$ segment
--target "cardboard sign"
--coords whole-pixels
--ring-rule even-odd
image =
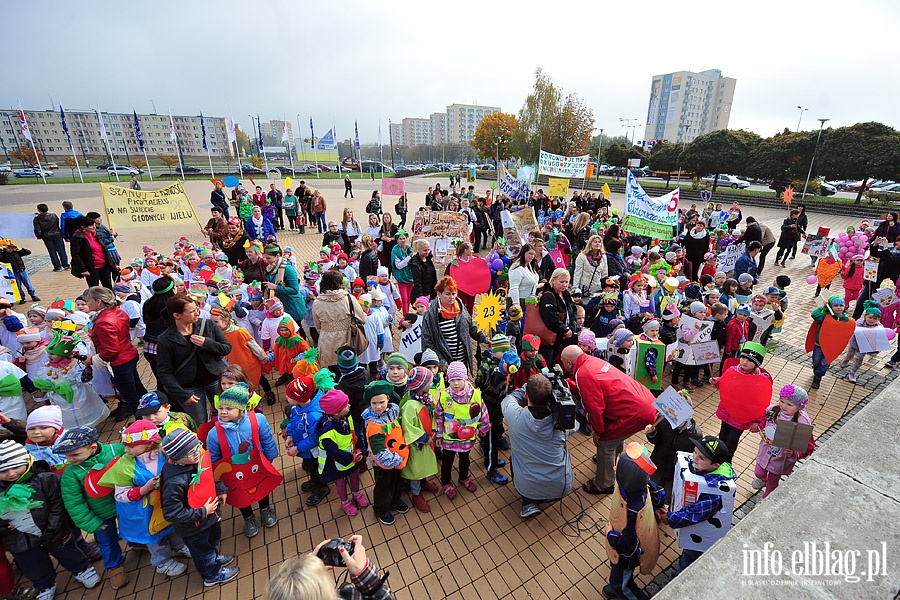
[[[854,336],[860,352],[865,353],[878,352],[891,350],[891,344],[887,337],[887,330],[881,325],[874,327],[857,327],[855,331]]]
[[[870,281],[874,282],[877,280],[878,260],[877,258],[867,258],[864,263],[864,273],[863,277],[865,281]]]
[[[473,309],[472,320],[480,332],[490,337],[496,329],[502,317],[503,303],[499,295],[492,293],[482,293],[477,296]]]
[[[772,440],[772,445],[784,449],[804,453],[808,447],[809,441],[813,434],[814,426],[809,424],[800,423],[789,420],[779,419],[777,422],[774,436]]]
[[[405,192],[405,182],[403,179],[393,178],[384,178],[382,181],[382,196],[402,196]]]
[[[100,184],[106,222],[112,229],[156,227],[172,228],[181,225],[200,225],[196,212],[180,180],[170,185],[156,191],[140,191],[103,183]]]
[[[880,307],[884,308],[900,301],[892,289],[885,287],[886,288],[881,288],[872,294],[872,299],[878,302]]]
[[[693,416],[694,410],[683,396],[670,386],[660,394],[653,403],[654,408],[670,423],[673,429],[686,422]]]
[[[711,547],[714,542],[725,536],[732,526],[734,503],[737,486],[733,480],[723,480],[714,486],[709,485],[703,475],[693,474],[689,465],[691,454],[686,452],[678,452],[673,486],[672,511],[679,511],[686,506],[697,502],[701,494],[708,494],[720,496],[722,503],[722,508],[709,518],[696,524],[676,529],[676,535],[679,547],[685,549],[705,551]]]
[[[564,178],[550,177],[549,180],[549,184],[548,195],[552,197],[560,197],[564,198],[568,195],[569,179]]]
[[[649,389],[653,390],[657,390],[661,389],[661,385],[666,351],[666,346],[660,342],[654,342],[638,339],[636,342],[637,351],[634,378],[640,383]],[[652,378],[647,368],[648,362],[654,365],[656,373],[654,382]]]
[[[739,244],[733,244],[727,247],[725,251],[717,255],[717,271],[721,271],[727,273],[733,271],[737,260],[745,251],[746,247],[746,244],[743,243]]]
[[[820,258],[825,256],[828,247],[832,240],[824,236],[813,234],[808,234],[803,246],[801,252],[810,256]]]
[[[417,318],[407,330],[401,333],[400,340],[400,352],[412,363],[416,361],[415,356],[422,351],[421,342],[422,344],[422,325],[424,320],[422,316],[417,316]]]
[[[755,326],[755,332],[751,341],[760,342],[765,334],[773,324],[774,320],[774,311],[765,307],[760,313],[752,312],[751,315],[751,320]]]

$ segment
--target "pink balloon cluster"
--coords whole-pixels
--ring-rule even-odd
[[[841,232],[835,240],[840,248],[838,254],[839,258],[843,261],[849,261],[855,254],[864,254],[868,243],[867,237],[862,233],[857,233],[849,234],[845,232]]]

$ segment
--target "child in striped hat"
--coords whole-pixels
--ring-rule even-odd
[[[423,366],[415,366],[409,372],[407,386],[408,394],[400,409],[400,421],[403,431],[403,435],[410,449],[409,458],[401,473],[401,477],[409,481],[413,507],[422,512],[430,512],[430,506],[422,495],[422,490],[432,493],[438,492],[439,487],[428,479],[438,472],[433,440],[434,404],[431,392],[433,376],[429,369]]]
[[[491,338],[490,345],[490,352],[488,356],[482,356],[475,378],[475,385],[478,389],[482,387],[490,374],[500,363],[501,358],[505,352],[511,349],[509,338],[505,334],[497,333]]]

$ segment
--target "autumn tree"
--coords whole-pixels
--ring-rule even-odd
[[[590,149],[594,123],[592,110],[574,94],[565,95],[539,68],[535,74],[534,90],[528,96],[519,112],[518,119],[519,126],[513,138],[512,147],[513,153],[521,157],[527,162],[535,162],[538,158],[540,149],[556,154],[568,156],[586,155]]]
[[[236,129],[235,132],[236,141],[239,151],[241,155],[248,155],[250,152],[250,145],[249,138],[246,133],[239,129]]]
[[[171,169],[177,167],[179,164],[179,160],[178,156],[173,154],[168,154],[160,153],[156,156],[163,165]]]
[[[484,117],[476,128],[473,139],[468,143],[476,150],[478,157],[484,159],[493,159],[502,161],[511,157],[510,145],[518,123],[515,115],[501,112],[496,112]]]
[[[129,164],[133,167],[140,170],[144,170],[147,166],[146,161],[142,158],[138,157],[131,160]]]
[[[64,164],[70,168],[74,182],[75,178],[75,171],[78,165],[74,157],[66,156],[63,160]]]
[[[748,158],[761,141],[761,137],[754,133],[742,130],[718,130],[708,134],[702,135],[693,140],[688,146],[683,156],[683,166],[698,176],[704,176],[708,174],[715,174],[713,192],[717,187],[719,174],[745,174],[748,164]]]
[[[255,155],[248,158],[249,162],[256,168],[261,169],[264,167],[265,162],[263,156]]]
[[[11,158],[21,161],[25,166],[37,166],[38,159],[44,160],[44,156],[42,152],[38,152],[36,157],[34,150],[29,145],[21,145],[19,148],[9,151],[8,154]]]
[[[863,193],[867,188],[866,183],[870,178],[900,179],[900,132],[886,125],[875,122],[869,122],[827,131],[823,134],[816,160],[815,168],[836,179],[859,179],[863,181],[855,201],[859,204]]]

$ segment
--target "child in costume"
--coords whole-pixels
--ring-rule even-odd
[[[326,484],[334,481],[343,511],[350,517],[358,514],[357,506],[362,509],[370,505],[365,493],[361,491],[357,464],[364,460],[364,448],[354,428],[353,418],[349,416],[350,404],[347,395],[338,389],[332,389],[324,394],[319,401],[324,417],[319,421],[316,431],[318,438],[318,469],[321,483]],[[347,494],[348,485],[352,494],[352,500]]]
[[[699,440],[694,440],[694,448],[692,456],[688,458],[682,453],[678,457],[685,457],[687,468],[692,479],[700,479],[699,485],[706,485],[695,498],[683,498],[687,496],[682,488],[673,500],[673,510],[661,516],[661,520],[677,531],[679,544],[682,548],[682,554],[679,560],[679,571],[683,570],[703,554],[704,550],[684,547],[687,545],[696,546],[692,539],[691,532],[704,525],[708,525],[701,543],[706,549],[714,542],[722,537],[730,530],[733,508],[734,484],[735,474],[729,459],[731,451],[724,441],[712,436],[706,436]],[[731,498],[726,498],[724,494],[712,492],[726,487]],[[720,524],[714,527],[707,523],[711,517],[717,518]],[[687,479],[687,472],[683,477]]]
[[[626,372],[625,363],[625,356],[631,351],[636,336],[629,330],[623,327],[613,332],[609,339],[609,343],[608,362],[618,369],[622,372]]]
[[[274,509],[270,505],[269,493],[280,485],[283,476],[270,464],[278,455],[278,449],[270,426],[264,415],[248,410],[250,390],[245,384],[240,383],[220,393],[217,401],[218,420],[206,441],[215,472],[228,489],[227,503],[240,509],[245,521],[244,534],[251,539],[259,533],[258,523],[251,507],[254,502],[258,502],[263,523],[266,528],[274,527],[277,521]]]
[[[386,339],[384,324],[382,318],[367,318],[364,327],[367,338],[370,342],[367,348],[359,357],[359,362],[367,366],[370,373],[373,377],[377,376],[380,370],[379,365],[382,349],[385,347]],[[359,296],[358,301],[367,317],[372,315],[372,295],[365,293]]]
[[[441,369],[440,362],[436,352],[431,349],[426,349],[421,354],[419,361],[420,366],[426,367],[432,374],[432,390],[438,390],[446,388],[446,382],[444,374]],[[534,338],[539,346],[539,338],[535,335]]]
[[[124,446],[120,444],[99,444],[97,430],[87,426],[77,426],[65,430],[52,447],[53,453],[64,455],[69,465],[61,475],[61,488],[65,508],[77,527],[94,535],[103,557],[103,564],[113,589],[118,589],[128,584],[129,579],[124,570],[124,556],[119,544],[115,500],[111,493],[101,493],[98,483],[101,470],[125,453]]]
[[[237,364],[243,367],[255,388],[264,378],[262,371],[262,364],[265,360],[266,354],[250,333],[237,325],[227,307],[216,304],[211,309],[211,320],[217,325],[231,345],[231,351],[225,359],[231,364]],[[269,404],[274,404],[275,397],[270,388],[266,393],[266,397]]]
[[[33,304],[31,308],[26,312],[26,317],[31,327],[37,328],[46,342],[49,342],[52,337],[52,334],[49,330],[50,322],[47,317],[47,309],[37,304]]]
[[[46,464],[34,461],[22,445],[12,440],[2,440],[0,444],[0,525],[0,540],[4,549],[12,554],[21,571],[31,582],[39,600],[53,600],[57,589],[55,568],[49,557],[52,556],[88,590],[100,584],[100,578],[72,536],[71,526],[64,510],[59,478],[48,470]]]
[[[523,336],[521,343],[520,366],[513,376],[513,386],[517,389],[522,387],[532,375],[540,372],[544,372],[547,368],[544,358],[539,354],[540,338],[532,334],[527,334]]]
[[[842,263],[831,256],[828,255],[819,259],[816,265],[815,272],[817,279],[817,286],[813,297],[818,297],[822,289],[830,289],[831,284],[836,276],[842,271]]]
[[[215,255],[216,268],[214,274],[226,281],[230,281],[232,279],[233,271],[232,267],[228,264],[228,258],[224,252],[216,252]]]
[[[377,276],[376,282],[377,288],[384,294],[383,305],[391,318],[390,323],[398,321],[397,309],[397,305],[401,298],[398,288],[391,280],[389,270],[384,266],[379,266],[376,272]]]
[[[864,353],[860,351],[857,335],[853,335],[850,339],[844,359],[840,362],[840,367],[846,367],[851,364],[847,377],[851,383],[856,383],[857,379],[857,374],[862,365],[863,361],[868,357],[878,355],[878,350]],[[856,321],[856,329],[884,329],[880,321],[882,313],[877,302],[870,300],[865,300],[864,305],[863,317]]]
[[[651,474],[651,480],[660,485],[665,490],[667,503],[670,499],[675,472],[675,468],[678,452],[692,452],[694,447],[692,440],[703,438],[700,426],[691,418],[673,428],[668,419],[662,418],[658,423],[647,425],[644,430],[648,442],[653,443],[653,450],[650,454],[650,458],[657,470]],[[689,395],[682,390],[681,394],[689,404],[693,406]]]
[[[67,429],[81,425],[94,426],[106,419],[111,412],[89,382],[93,372],[80,361],[87,357],[87,350],[77,337],[62,329],[55,329],[53,341],[46,347],[49,359],[42,372],[33,383],[50,402],[60,407],[63,418],[63,422]]]
[[[475,442],[475,437],[483,437],[489,433],[490,423],[488,412],[483,405],[480,390],[474,388],[468,380],[468,374],[464,363],[454,361],[447,366],[447,382],[449,387],[440,391],[435,410],[436,429],[435,434],[437,447],[442,449],[442,463],[441,474],[442,492],[452,500],[457,494],[456,488],[451,482],[452,470],[455,456],[459,455],[459,477],[458,482],[470,492],[476,492],[477,486],[469,471],[470,458],[469,454]]]
[[[345,393],[350,403],[350,414],[365,452],[366,447],[362,416],[362,412],[368,407],[363,397],[365,386],[372,380],[365,365],[361,365],[354,349],[348,346],[343,346],[337,349],[337,364],[330,367],[326,371],[331,374],[330,380],[325,378],[325,373],[317,373],[315,379],[317,388],[324,393],[335,388]],[[362,471],[365,463],[359,464]]]
[[[755,478],[751,484],[753,489],[766,488],[763,497],[767,497],[780,483],[782,477],[790,474],[798,460],[810,455],[814,449],[814,440],[811,435],[805,452],[799,452],[774,446],[772,442],[778,421],[785,420],[811,425],[810,418],[804,409],[808,403],[808,394],[803,388],[792,385],[786,385],[779,391],[779,401],[769,406],[763,418],[752,426],[750,430],[761,435],[755,470]]]
[[[504,430],[501,403],[510,391],[510,379],[518,370],[521,364],[520,357],[507,345],[502,354],[498,363],[487,376],[479,389],[490,419],[490,434],[481,437],[481,446],[485,461],[488,481],[495,484],[503,485],[509,482],[509,478],[497,471],[505,465],[506,461],[499,458],[498,454],[503,445],[503,436]]]
[[[594,332],[588,329],[585,329],[579,333],[578,340],[578,346],[588,355],[598,358],[603,358],[603,353],[597,348],[596,336]]]
[[[279,324],[276,337],[273,344],[273,350],[270,356],[273,360],[274,368],[282,374],[276,381],[276,386],[284,385],[293,378],[291,374],[297,362],[302,354],[310,349],[308,344],[297,332],[298,327],[295,321],[286,315]]]
[[[385,359],[394,351],[393,338],[391,332],[391,325],[394,319],[384,304],[386,296],[377,285],[371,288],[370,294],[372,299],[371,304],[371,310],[369,318],[376,318],[382,322],[384,331],[384,343],[381,350],[382,358]]]
[[[613,330],[613,321],[619,321],[623,320],[623,316],[618,309],[618,295],[614,293],[602,293],[600,301],[600,306],[593,316],[593,320],[590,324],[590,330],[598,337],[603,338],[608,337]],[[648,305],[643,310],[639,310],[634,316],[646,311],[648,314],[652,313],[652,307]],[[632,291],[626,292],[626,297],[631,294]]]
[[[638,273],[632,276],[629,281],[629,289],[624,293],[623,308],[623,316],[626,322],[635,317],[642,319],[647,315],[651,315],[655,313],[655,305],[653,299],[648,295],[647,290],[648,284],[646,278],[643,274]],[[606,305],[606,299],[602,302]]]
[[[285,314],[282,302],[276,298],[271,298],[265,301],[265,317],[260,327],[260,336],[262,348],[267,351],[273,351],[275,340],[279,337],[278,330],[282,323],[283,319],[289,319],[293,321],[292,316]],[[296,332],[296,323],[294,329]]]
[[[27,438],[24,445],[29,454],[37,461],[45,461],[52,471],[61,475],[68,465],[64,455],[55,453],[52,446],[63,432],[62,412],[58,406],[50,404],[45,406],[38,407],[29,414],[26,423]]]
[[[407,392],[407,387],[408,373],[410,366],[408,361],[402,353],[398,352],[394,352],[387,357],[386,363],[386,371],[384,379],[390,383],[392,387],[390,397],[390,401],[399,406]]]
[[[47,360],[47,348],[48,342],[45,340],[44,335],[38,327],[32,326],[21,329],[16,333],[16,337],[20,345],[20,349],[14,361],[15,365],[26,372],[28,377],[32,380],[40,375]]]
[[[857,254],[845,265],[841,271],[841,277],[843,280],[844,296],[845,304],[855,301],[859,296],[864,283],[864,270],[865,256],[862,254]]]
[[[301,484],[301,491],[310,493],[306,501],[306,506],[316,506],[330,493],[330,487],[321,483],[313,449],[318,447],[317,425],[324,415],[318,402],[323,394],[317,391],[313,377],[301,376],[289,382],[284,393],[290,406],[285,429],[286,451],[289,456],[300,457],[309,479]]]
[[[141,397],[135,415],[136,419],[145,419],[151,422],[160,430],[162,437],[177,429],[186,429],[196,433],[197,426],[189,415],[171,410],[171,406],[167,398],[156,391],[152,391]]]
[[[4,414],[13,419],[25,420],[27,413],[26,408],[22,394],[23,388],[28,391],[36,392],[35,388],[27,373],[12,362],[0,359],[0,413]]]
[[[239,567],[227,567],[234,560],[235,556],[218,553],[221,537],[221,517],[219,507],[227,491],[226,485],[214,478],[209,452],[204,450],[199,439],[190,431],[178,429],[163,437],[161,449],[166,459],[160,478],[163,516],[174,525],[175,534],[182,538],[189,549],[194,563],[203,580],[204,586],[209,587],[231,581],[239,575]]]
[[[814,378],[810,388],[819,389],[822,378],[829,368],[829,361],[822,349],[820,338],[823,328],[828,327],[833,323],[849,321],[849,316],[845,314],[845,303],[842,297],[836,296],[831,296],[825,305],[817,308],[811,312],[812,323],[807,338],[807,351],[812,350],[812,358]],[[849,338],[842,343],[849,342]],[[814,334],[814,340],[810,339]],[[841,341],[835,342],[840,345]]]
[[[172,525],[163,517],[160,493],[158,487],[159,477],[165,461],[160,451],[159,429],[150,421],[139,418],[121,432],[126,454],[113,463],[99,479],[99,485],[115,489],[114,495],[120,536],[131,543],[145,544],[150,553],[150,561],[158,573],[171,577],[183,574],[186,570],[186,565],[175,560],[176,555],[189,557],[190,553],[181,538],[175,535]]]
[[[409,511],[409,506],[400,499],[400,489],[401,471],[406,465],[409,454],[409,448],[404,439],[399,417],[399,406],[390,400],[395,386],[387,380],[378,380],[367,384],[364,391],[364,399],[371,404],[362,414],[366,427],[366,436],[373,464],[373,474],[375,482],[372,504],[378,519],[384,525],[392,525],[396,522],[391,510],[402,515]]]
[[[750,305],[743,304],[738,306],[734,313],[734,317],[727,322],[726,327],[725,351],[722,357],[736,357],[742,345],[753,337],[756,327],[750,320],[750,315],[752,311]]]
[[[711,381],[719,390],[720,400],[715,414],[721,421],[718,438],[724,442],[728,449],[727,461],[731,462],[742,434],[761,418],[772,396],[772,376],[761,367],[766,351],[765,347],[753,341],[742,344],[736,365],[733,358],[725,363],[725,369],[721,377]]]
[[[644,362],[644,366],[651,383],[655,383],[662,374],[658,372],[657,363],[659,349],[655,347],[650,347],[645,354]],[[660,324],[658,320],[649,316],[642,325],[643,332],[639,337],[639,341],[660,342]]]
[[[315,326],[312,307],[318,295],[317,280],[318,282],[318,271],[314,269],[316,263],[310,263],[304,269],[304,285],[300,289],[300,294],[304,296],[307,308],[306,314],[302,321],[307,330],[314,345],[318,343],[318,332]]]
[[[425,366],[415,366],[409,372],[407,387],[408,393],[406,399],[400,404],[400,421],[404,437],[409,449],[409,458],[401,473],[401,477],[409,482],[413,505],[421,512],[430,512],[430,506],[422,495],[423,490],[432,493],[438,492],[439,487],[428,479],[438,473],[437,462],[433,446],[434,426],[434,404],[431,391],[432,374]]]
[[[503,334],[497,333],[490,339],[490,353],[482,356],[479,362],[474,381],[475,387],[481,389],[485,384],[488,377],[499,364],[504,353],[510,349],[509,339]]]
[[[141,296],[134,291],[134,289],[130,283],[120,281],[114,285],[113,290],[119,300],[122,301],[121,308],[128,315],[131,340],[142,339],[145,333],[146,329],[143,322],[141,304]]]
[[[646,457],[646,449],[637,443],[629,445],[628,451],[620,453],[615,471],[617,487],[610,518],[604,529],[611,566],[609,582],[601,591],[605,598],[628,598],[636,600],[644,600],[648,597],[638,585],[633,573],[638,567],[643,574],[651,572],[659,556],[659,538],[654,514],[664,514],[666,493],[650,476],[656,471],[655,463]],[[638,460],[632,457],[629,452],[638,454]]]

